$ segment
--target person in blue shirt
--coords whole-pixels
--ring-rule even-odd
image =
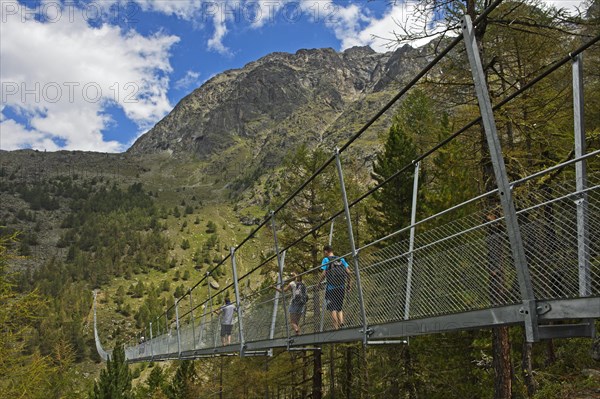
[[[350,280],[351,274],[348,263],[342,258],[334,256],[333,249],[330,245],[326,245],[323,250],[325,255],[322,261],[320,282],[326,279],[325,301],[327,310],[331,312],[334,329],[342,328],[344,324],[343,306],[345,291],[351,288]]]

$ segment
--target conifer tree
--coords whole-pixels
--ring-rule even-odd
[[[147,382],[148,389],[151,394],[156,391],[162,388],[165,382],[165,374],[163,370],[159,365],[155,365],[149,375]]]
[[[102,370],[100,376],[99,380],[94,383],[94,387],[89,399],[133,399],[132,386],[132,375],[125,361],[125,353],[122,345],[118,344],[113,351],[111,357],[107,362],[106,369]]]
[[[31,333],[31,327],[39,321],[41,310],[45,308],[44,299],[36,292],[31,292],[23,295],[18,293],[15,286],[11,281],[10,275],[7,270],[8,262],[13,255],[8,252],[8,247],[14,244],[15,236],[5,237],[0,236],[0,324],[2,332],[0,336],[0,396],[8,398],[14,397],[43,398],[48,396],[49,390],[46,381],[55,375],[49,358],[40,355],[37,351],[29,355],[25,350],[25,343],[27,338]]]
[[[179,364],[172,381],[170,385],[166,387],[165,393],[169,399],[192,399],[198,397],[198,388],[196,385],[196,381],[197,377],[195,369],[194,362],[189,360],[184,360]]]
[[[390,233],[409,224],[413,183],[413,167],[393,179],[372,195],[377,202],[375,209],[378,213],[372,217],[371,225],[379,236]],[[416,149],[413,142],[400,119],[396,117],[390,129],[388,137],[384,146],[384,151],[378,154],[376,162],[373,168],[373,178],[378,184],[384,181],[410,163],[416,156]]]

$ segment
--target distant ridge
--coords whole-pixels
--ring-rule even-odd
[[[263,165],[266,160],[276,163],[290,149],[302,142],[314,143],[337,142],[366,120],[379,106],[392,96],[385,92],[396,90],[425,63],[422,50],[404,46],[393,52],[377,53],[369,47],[355,47],[339,53],[330,48],[298,50],[295,54],[276,52],[249,63],[240,69],[228,70],[210,79],[179,102],[172,112],[147,133],[140,137],[127,152],[133,155],[168,153],[176,157],[191,155],[205,161],[227,152],[232,157]]]

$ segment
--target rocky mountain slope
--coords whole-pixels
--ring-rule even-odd
[[[239,179],[260,175],[265,169],[277,165],[288,151],[304,141],[312,145],[323,143],[332,147],[341,143],[372,115],[379,107],[390,99],[394,92],[426,62],[422,51],[407,46],[385,54],[377,53],[368,47],[355,47],[339,53],[331,49],[300,50],[294,54],[284,53],[272,53],[239,69],[226,71],[214,77],[180,101],[173,111],[148,132],[137,140],[127,153],[135,155],[166,153],[178,158],[192,154],[197,160],[208,160],[210,174],[228,171],[227,176]],[[370,132],[371,139],[387,128],[385,119]]]

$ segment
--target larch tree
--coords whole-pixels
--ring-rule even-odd
[[[555,60],[563,56],[564,47],[556,46],[556,42],[565,43],[567,48],[575,48],[581,29],[577,23],[581,16],[569,17],[564,11],[533,1],[512,1],[501,4],[493,11],[480,20],[475,30],[475,37],[484,68],[485,78],[493,101],[498,101],[526,84]],[[569,79],[564,80],[559,77],[544,82],[496,114],[499,136],[504,149],[509,176],[517,178],[544,165],[551,165],[565,159],[564,143],[569,141],[562,133],[569,130],[568,103],[570,98],[565,95],[568,91]],[[429,47],[435,52],[444,47],[443,37],[448,32],[460,32],[460,20],[466,13],[474,22],[490,4],[492,0],[441,1],[433,0],[421,0],[416,3],[417,15],[425,27],[421,30],[412,30],[400,22],[396,34],[390,41],[404,43],[420,38],[442,36],[440,40]],[[478,114],[474,104],[471,73],[464,55],[455,51],[440,63],[439,73],[430,74],[425,80],[429,95],[447,104],[459,123],[465,123]],[[509,399],[513,393],[513,375],[508,326],[492,328],[492,347],[495,382],[494,399]],[[469,167],[479,164],[480,191],[488,191],[497,187],[484,129],[482,125],[477,131],[467,132],[464,143],[472,154],[477,154]],[[508,282],[499,279],[498,259],[488,256],[492,285],[503,288]],[[487,208],[499,208],[499,199],[491,196]],[[570,71],[559,71],[560,76]],[[488,236],[498,233],[490,230]],[[523,351],[530,351],[530,347],[525,347]]]

